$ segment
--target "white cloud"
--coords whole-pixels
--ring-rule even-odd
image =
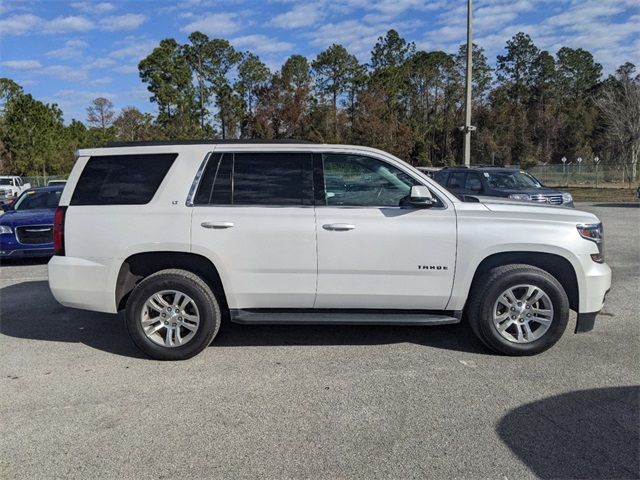
[[[40,18],[34,15],[28,14],[23,14],[19,15],[14,15],[1,20],[0,21],[0,36],[18,35],[22,35],[30,31],[41,22]]]
[[[25,71],[36,70],[42,67],[41,63],[37,60],[12,60],[8,61],[3,61],[2,66],[11,70],[20,71]]]
[[[89,84],[92,86],[101,86],[108,85],[112,83],[112,78],[110,77],[101,77],[90,81]]]
[[[106,2],[97,3],[93,3],[86,1],[81,2],[76,2],[71,4],[71,6],[83,12],[88,13],[106,13],[112,11],[116,8],[113,4]]]
[[[132,65],[124,65],[114,68],[113,69],[114,72],[125,74],[138,73],[138,66],[136,65],[130,64]]]
[[[384,35],[387,30],[387,26],[383,25],[367,25],[356,20],[347,20],[339,22],[322,25],[314,29],[313,33],[310,34],[312,45],[317,47],[323,49],[334,43],[342,44],[348,51],[356,55],[360,61],[368,61],[371,49],[379,37]]]
[[[115,31],[132,30],[137,28],[148,19],[144,14],[137,14],[129,13],[121,15],[105,17],[99,21],[99,25],[102,30],[109,31]]]
[[[49,65],[51,66],[46,66],[36,71],[40,75],[49,76],[61,79],[68,81],[83,81],[87,79],[87,73],[79,68],[75,68],[65,65]]]
[[[211,36],[219,36],[233,33],[239,30],[240,26],[237,19],[237,14],[233,13],[215,13],[213,14],[209,14],[200,19],[190,23],[181,29],[181,31],[188,33],[199,31]]]
[[[313,25],[323,17],[320,7],[316,4],[299,4],[292,9],[284,13],[277,15],[271,20],[270,24],[277,27],[284,28],[299,28]]]
[[[81,40],[70,40],[65,42],[65,46],[60,48],[49,51],[44,55],[54,58],[58,58],[63,60],[80,59],[83,57],[83,50],[88,47],[88,43]]]
[[[94,23],[85,17],[81,16],[59,16],[52,20],[43,22],[42,31],[45,33],[63,33],[84,31],[88,31],[94,27]]]
[[[291,43],[271,38],[261,34],[254,34],[245,36],[237,37],[231,40],[231,43],[236,47],[249,50],[256,53],[275,53],[293,50],[294,45]]]
[[[154,48],[158,46],[158,42],[154,40],[144,39],[137,37],[129,37],[120,43],[121,46],[108,54],[108,58],[119,59],[139,60],[147,56]]]
[[[88,70],[97,69],[107,68],[112,66],[117,62],[113,59],[108,57],[96,59],[90,61],[84,65],[84,68]]]

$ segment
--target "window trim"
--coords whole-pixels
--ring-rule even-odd
[[[409,171],[405,170],[383,158],[366,153],[354,152],[332,151],[324,151],[320,152],[314,152],[314,186],[317,179],[321,179],[322,188],[316,188],[317,193],[314,195],[315,203],[315,207],[322,208],[361,209],[383,209],[410,210],[444,210],[448,209],[448,203],[442,199],[440,195],[428,184],[424,182]],[[398,170],[410,177],[419,185],[426,186],[434,197],[439,201],[442,206],[433,206],[429,208],[424,208],[404,206],[372,205],[365,206],[347,205],[327,205],[324,195],[324,155],[354,155],[367,158],[381,162]],[[316,154],[318,158],[318,163],[316,166]]]
[[[198,188],[209,161],[214,152],[209,150],[205,156],[199,167],[193,180],[189,191],[187,197],[185,204],[189,207],[193,207],[194,205],[193,201]]]

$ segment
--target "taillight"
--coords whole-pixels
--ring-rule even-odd
[[[53,234],[54,246],[54,254],[60,256],[65,256],[64,228],[65,218],[67,206],[59,206],[56,210],[54,216]]]

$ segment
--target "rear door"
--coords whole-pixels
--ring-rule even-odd
[[[326,154],[316,160],[318,263],[318,284],[315,308],[414,309],[444,309],[450,297],[454,272],[456,244],[456,218],[454,209],[441,200],[432,209],[413,208],[405,204],[411,187],[422,183],[396,167],[380,159],[361,155],[343,154]]]
[[[193,199],[192,227],[191,231],[192,251],[209,257],[220,271],[230,308],[312,308],[315,298],[317,265],[312,176],[312,155],[307,153],[242,153],[236,152],[214,153],[210,155],[207,165]]]

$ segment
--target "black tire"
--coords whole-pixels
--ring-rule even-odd
[[[135,288],[128,299],[126,307],[126,322],[128,331],[134,343],[143,353],[157,360],[182,360],[190,358],[204,350],[211,342],[219,330],[221,319],[221,314],[218,301],[208,284],[198,276],[188,271],[176,269],[158,271],[142,280]],[[191,339],[183,345],[171,347],[167,347],[153,342],[145,333],[140,320],[145,303],[153,294],[165,290],[176,290],[189,296],[196,304],[200,318],[197,330]]]
[[[511,264],[494,268],[483,275],[474,283],[466,309],[469,323],[474,333],[487,347],[496,352],[507,355],[516,356],[532,355],[545,351],[555,344],[562,336],[567,326],[569,315],[569,302],[565,290],[555,277],[540,268],[523,264]],[[528,343],[515,343],[504,338],[498,331],[493,321],[494,305],[501,294],[510,288],[521,284],[530,284],[543,290],[548,296],[553,306],[553,315],[551,323],[547,331],[539,338]]]

